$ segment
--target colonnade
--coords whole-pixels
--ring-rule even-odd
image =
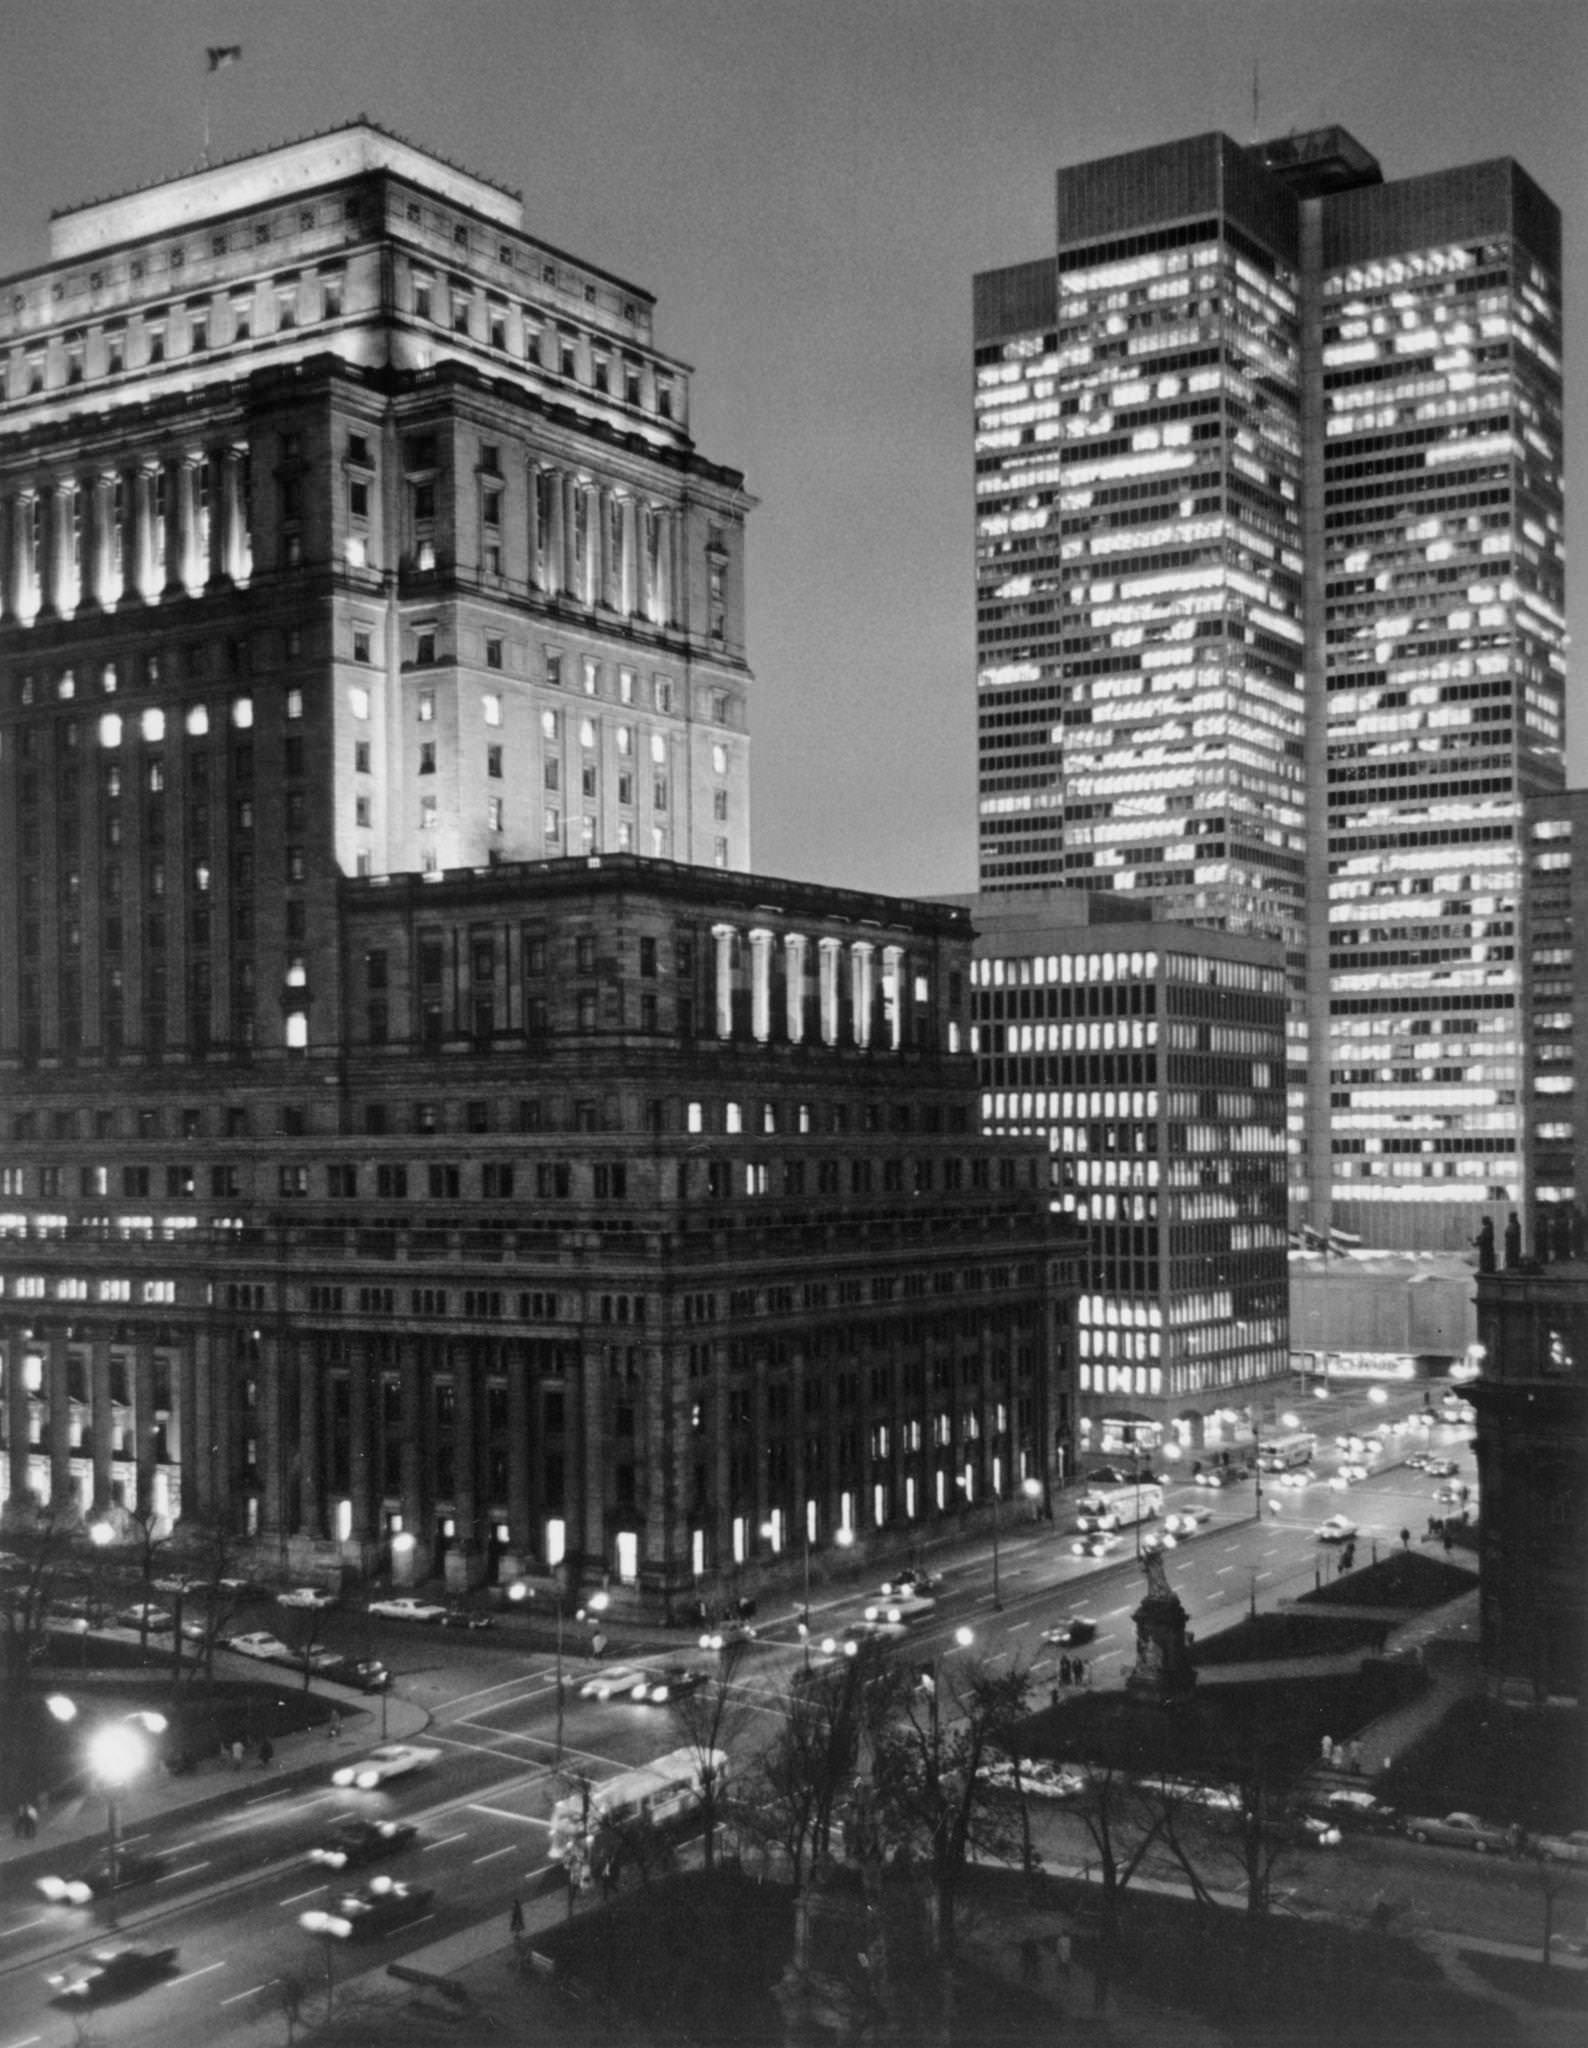
[[[252,565],[247,519],[247,449],[228,441],[107,466],[102,462],[0,482],[0,622],[21,623],[96,609],[111,610],[247,580]]]
[[[531,476],[532,530],[530,550],[530,586],[548,596],[565,595],[588,607],[600,607],[662,627],[675,621],[679,586],[680,515],[676,510],[574,471],[534,462]]]
[[[780,936],[767,928],[713,924],[716,1036],[726,1039],[747,1035],[759,1042],[782,1036],[792,1043],[815,1042],[834,1047],[846,1039],[858,1046],[874,1045],[880,1023],[883,1047],[894,1051],[905,1041],[905,949],[898,945],[788,932]]]

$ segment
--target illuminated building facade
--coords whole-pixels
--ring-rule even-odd
[[[1526,1101],[1532,1215],[1528,1221],[1528,1243],[1544,1257],[1586,1252],[1584,1204],[1588,1201],[1588,1128],[1576,1102],[1578,1078],[1588,1073],[1588,789],[1539,796],[1527,805],[1527,858],[1524,929],[1525,1042],[1529,1062]]]
[[[1517,165],[1505,160],[1385,184],[1373,158],[1338,128],[1249,149],[1208,135],[1059,172],[1056,256],[978,277],[975,313],[980,875],[986,889],[1075,885],[1152,892],[1170,915],[1278,937],[1291,975],[1292,1202],[1302,1215],[1393,1246],[1456,1247],[1525,1196],[1519,943],[1523,802],[1560,782],[1563,680],[1559,216]]]
[[[965,913],[750,876],[742,478],[693,446],[687,369],[657,349],[649,295],[530,236],[514,196],[364,124],[57,216],[49,261],[0,297],[0,1483],[5,1499],[227,1523],[272,1565],[371,1565],[398,1531],[461,1577],[510,1566],[608,1574],[654,1608],[802,1543],[909,1530],[1042,1472],[1067,1342],[1053,1326],[1050,1218],[1035,1148],[992,1147],[976,1133]]]
[[[1288,1371],[1285,1073],[1286,976],[1278,943],[1155,918],[1146,902],[1055,890],[979,897],[972,905],[977,934],[972,1013],[984,1130],[1003,1136],[1040,1137],[1049,1148],[1054,1206],[1084,1231],[1090,1252],[1077,1314],[1073,1447],[1080,1453],[1173,1443],[1192,1449],[1219,1439],[1231,1414],[1250,1403],[1252,1387]]]

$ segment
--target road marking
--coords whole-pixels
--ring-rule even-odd
[[[232,1996],[220,2001],[221,2007],[225,2007],[256,1995],[269,1987],[278,1980],[267,1980],[266,1982],[255,1986],[249,1990]]]
[[[1008,1632],[1012,1632],[1029,1626],[1029,1616],[1028,1618],[1008,1624]]]
[[[49,1915],[39,1915],[35,1919],[21,1923],[17,1923],[13,1926],[0,1931],[0,1935],[7,1937],[49,1922],[53,1916]]]
[[[1230,1566],[1217,1568],[1216,1575],[1223,1576],[1233,1571],[1236,1567]]]
[[[482,1803],[470,1802],[470,1809],[528,1825],[538,1825],[549,1829],[550,1823],[548,1819],[537,1816],[521,1814]]]
[[[466,1839],[467,1831],[460,1831],[445,1837],[423,1844],[420,1853],[426,1853],[462,1839]]]
[[[410,1921],[405,1921],[400,1924],[404,1930],[424,1924],[436,1917],[435,1912],[430,1912]]]
[[[1113,1610],[1105,1611],[1104,1619],[1110,1619],[1122,1617],[1131,1611],[1128,1603]]]
[[[173,1985],[188,1981],[227,1966],[227,1959],[223,1958],[201,1968],[180,1975],[170,1980]]]
[[[286,1796],[286,1787],[280,1789],[252,1797],[245,1801],[245,1805],[250,1807],[257,1804],[269,1802]]]
[[[325,1884],[318,1884],[303,1892],[295,1895],[279,1902],[281,1906],[287,1907],[304,1899],[314,1896],[325,1888]]]
[[[34,2045],[43,2039],[39,2036],[32,2036],[13,2043],[7,2044],[7,2048],[34,2048]]]
[[[208,1867],[211,1859],[205,1859],[190,1866],[185,1866],[177,1870],[164,1873],[155,1879],[156,1883],[170,1881],[191,1874],[195,1871]]]
[[[196,1840],[176,1845],[172,1845],[166,1853],[170,1854],[180,1854],[198,1845]]]
[[[482,1854],[470,1860],[476,1865],[502,1856],[516,1853],[519,1847],[518,1843],[510,1843],[497,1849]]]

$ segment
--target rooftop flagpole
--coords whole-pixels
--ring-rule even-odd
[[[208,80],[217,72],[239,62],[242,56],[242,45],[206,46],[206,81],[203,104],[203,143],[202,162],[208,166],[211,143],[211,104]]]

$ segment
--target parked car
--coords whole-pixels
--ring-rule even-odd
[[[1116,1531],[1102,1531],[1075,1538],[1071,1545],[1073,1555],[1098,1558],[1110,1555],[1121,1547],[1122,1538]]]
[[[265,1661],[295,1661],[295,1654],[289,1646],[278,1637],[266,1631],[253,1631],[222,1639],[224,1647],[249,1657]]]
[[[335,1825],[326,1836],[309,1851],[310,1860],[335,1871],[354,1868],[397,1854],[410,1847],[417,1838],[417,1829],[413,1824],[394,1820],[374,1821],[358,1816],[346,1816]]]
[[[1047,1644],[1060,1647],[1078,1646],[1095,1640],[1097,1633],[1097,1624],[1094,1619],[1075,1613],[1059,1624],[1042,1632],[1041,1640]]]
[[[167,1866],[165,1858],[122,1848],[117,1854],[113,1886],[108,1853],[102,1853],[72,1878],[47,1875],[36,1880],[36,1888],[48,1901],[81,1906],[109,1893],[151,1882],[162,1874]]]
[[[494,1616],[481,1610],[457,1605],[448,1608],[442,1617],[441,1627],[476,1632],[490,1631],[497,1626]]]
[[[605,1701],[620,1697],[632,1697],[636,1687],[645,1681],[648,1675],[646,1671],[638,1667],[618,1664],[603,1668],[584,1681],[579,1687],[579,1697]]]
[[[178,1951],[174,1946],[153,1950],[134,1948],[93,1952],[86,1965],[78,1963],[48,1977],[48,1983],[58,1988],[50,2003],[65,2010],[106,2003],[133,1995],[176,1974]]]
[[[431,1889],[413,1885],[382,1875],[373,1878],[362,1891],[340,1895],[329,1905],[329,1911],[337,1918],[348,1923],[349,1938],[356,1940],[376,1938],[394,1928],[425,1916],[435,1895]],[[300,1915],[300,1922],[311,1917]]]
[[[1163,1526],[1167,1534],[1177,1537],[1193,1534],[1199,1528],[1211,1522],[1213,1509],[1203,1504],[1194,1504],[1189,1507],[1173,1511],[1165,1519]]]
[[[1337,1514],[1329,1517],[1318,1526],[1316,1533],[1318,1540],[1327,1543],[1344,1543],[1353,1540],[1358,1534],[1357,1525],[1345,1516]]]
[[[275,1598],[278,1604],[288,1607],[312,1610],[323,1610],[337,1604],[338,1595],[325,1589],[312,1586],[298,1586],[278,1592]]]
[[[152,1584],[154,1590],[168,1596],[186,1596],[207,1591],[209,1581],[179,1574],[173,1574],[153,1579]]]
[[[1366,1791],[1353,1788],[1339,1787],[1320,1791],[1309,1796],[1305,1802],[1307,1810],[1349,1831],[1387,1834],[1400,1831],[1400,1820],[1397,1810]]]
[[[310,1661],[312,1670],[316,1676],[369,1693],[386,1691],[392,1683],[392,1673],[381,1660],[327,1651],[315,1654]]]
[[[439,1624],[445,1619],[448,1609],[443,1605],[425,1601],[413,1596],[399,1596],[369,1603],[368,1612],[373,1616],[431,1624]]]
[[[1426,1456],[1422,1462],[1422,1469],[1431,1477],[1441,1479],[1452,1479],[1458,1476],[1460,1467],[1456,1461],[1435,1456]]]
[[[363,1790],[373,1789],[393,1778],[406,1775],[435,1763],[443,1753],[439,1748],[400,1743],[381,1745],[363,1756],[337,1768],[332,1775],[332,1784],[339,1786],[352,1786]]]
[[[1017,1765],[1011,1758],[996,1758],[983,1768],[984,1782],[993,1789],[1024,1793],[1038,1798],[1061,1799],[1077,1797],[1087,1789],[1087,1777],[1076,1766],[1035,1759],[1021,1759]]]
[[[1563,1835],[1544,1833],[1532,1838],[1530,1846],[1535,1854],[1549,1861],[1588,1864],[1588,1831],[1579,1830]]]
[[[1296,1847],[1322,1849],[1340,1846],[1343,1838],[1342,1831],[1337,1823],[1309,1813],[1300,1813],[1282,1817],[1273,1824],[1281,1837]]]
[[[117,1626],[134,1630],[146,1629],[150,1633],[170,1633],[174,1626],[174,1618],[169,1612],[150,1603],[137,1603],[117,1612],[114,1618]]]
[[[629,1696],[635,1701],[654,1705],[667,1704],[700,1689],[707,1681],[707,1674],[697,1669],[676,1664],[646,1673]]]
[[[1452,1812],[1441,1818],[1422,1816],[1408,1817],[1404,1823],[1404,1833],[1413,1841],[1470,1848],[1478,1853],[1506,1853],[1513,1847],[1514,1835],[1506,1827],[1487,1822],[1468,1812]]]
[[[864,1620],[896,1633],[901,1633],[913,1626],[931,1619],[936,1615],[936,1601],[926,1595],[905,1595],[893,1600],[872,1604],[865,1609]]]

